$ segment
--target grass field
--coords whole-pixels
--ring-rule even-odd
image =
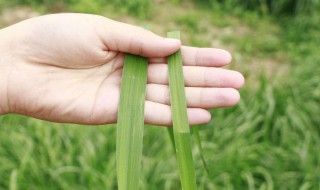
[[[23,10],[26,16],[61,11],[84,12],[102,14],[110,18],[133,24],[150,24],[153,31],[164,36],[167,30],[182,30],[184,44],[198,46],[212,46],[226,49],[232,52],[234,60],[230,68],[241,71],[246,76],[246,86],[240,91],[242,99],[238,106],[225,109],[216,109],[211,111],[213,120],[200,128],[204,152],[209,168],[209,174],[205,173],[196,144],[193,148],[195,158],[197,181],[200,190],[222,189],[235,190],[243,189],[256,190],[320,190],[320,45],[320,13],[309,15],[301,15],[289,18],[269,16],[261,13],[244,11],[235,13],[224,11],[214,11],[187,1],[155,1],[151,3],[139,0],[121,6],[121,0],[112,0],[113,3],[101,5],[102,0],[92,1],[85,0],[77,1],[56,1],[53,5],[44,0],[42,5],[37,3],[29,4],[30,1],[13,1],[15,6],[0,0],[0,26],[8,25],[11,21],[5,19]],[[117,189],[115,144],[116,130],[115,125],[103,126],[84,126],[52,123],[16,115],[0,116],[0,190],[39,189],[53,190],[58,189],[78,190],[97,189]],[[141,189],[179,189],[180,185],[177,165],[169,136],[165,128],[145,125],[142,165]]]

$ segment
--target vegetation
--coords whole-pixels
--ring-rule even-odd
[[[141,164],[143,139],[144,123],[144,112],[146,91],[147,77],[148,59],[140,56],[130,54],[126,54],[125,59],[122,77],[117,127],[117,139],[116,150],[118,189],[121,190],[125,190],[130,189],[135,190],[139,189],[139,184]]]
[[[180,50],[168,57],[168,76],[169,80],[170,96],[172,117],[174,137],[176,156],[177,154],[177,160],[181,182],[181,186],[183,190],[197,190],[196,182],[194,166],[191,143],[190,126],[188,122],[187,107],[184,85],[183,68],[181,54]],[[167,37],[171,38],[180,39],[180,31],[167,32]]]
[[[108,17],[136,24],[141,20],[151,23],[155,31],[164,32],[174,28],[182,31],[184,43],[190,45],[213,46],[228,49],[233,53],[234,59],[231,68],[239,70],[244,73],[247,80],[246,85],[241,91],[242,100],[238,106],[230,108],[212,110],[213,120],[199,129],[209,174],[206,174],[201,159],[201,155],[194,138],[193,149],[198,189],[276,189],[291,190],[296,189],[311,190],[320,188],[320,72],[319,62],[320,26],[319,0],[309,1],[253,1],[256,2],[287,2],[295,4],[296,8],[281,9],[279,13],[271,13],[263,3],[247,8],[246,2],[240,5],[237,1],[204,1],[171,0],[170,2],[136,0],[138,8],[144,5],[145,12],[141,13],[129,7],[129,0],[95,1],[58,1],[59,5],[47,0],[56,6],[47,6],[39,1],[31,6],[39,12],[78,11],[103,14]],[[15,115],[0,116],[0,189],[117,189],[116,170],[116,125],[93,127],[51,123]],[[146,126],[144,130],[144,144],[140,185],[140,189],[180,189],[180,185],[176,162],[169,136],[164,128],[158,127]],[[28,5],[27,1],[19,1],[5,2],[0,0],[1,9],[10,6],[14,3]],[[170,7],[170,17],[166,14]]]

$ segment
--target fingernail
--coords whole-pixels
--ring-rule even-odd
[[[181,41],[177,39],[169,38],[165,38],[165,39],[168,43],[177,44],[181,44]]]

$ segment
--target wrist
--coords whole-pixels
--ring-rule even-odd
[[[1,31],[0,29],[0,115],[6,114],[10,112],[8,101],[8,79],[10,70],[9,65],[10,67],[10,57],[8,43],[8,38],[3,28]]]

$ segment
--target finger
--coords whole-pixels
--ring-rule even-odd
[[[135,26],[111,20],[104,17],[99,17],[101,20],[95,24],[97,29],[98,27],[100,35],[103,38],[104,42],[109,50],[125,52],[139,55],[147,57],[162,57],[167,56],[175,52],[180,48],[181,44],[180,40],[165,38],[159,36],[148,30]]]
[[[145,106],[145,123],[154,125],[171,126],[172,124],[171,110],[170,106],[154,102],[148,101],[146,101]],[[194,125],[206,123],[210,121],[211,117],[210,113],[206,110],[197,108],[188,108],[187,110],[189,123],[190,125]]]
[[[230,63],[232,59],[231,54],[225,50],[212,48],[199,48],[193,47],[183,46],[182,45],[181,50],[183,65],[190,66],[200,66],[215,67],[219,67],[224,66]],[[166,59],[164,58],[152,58],[148,60],[151,63],[167,63]]]
[[[230,53],[226,51],[221,49],[209,48],[205,48],[189,47],[185,46],[185,47],[181,49],[184,65],[195,66],[223,66],[228,64],[231,62],[232,58]]]
[[[190,66],[183,66],[183,70],[185,85],[193,87],[224,87],[235,88],[237,89],[242,87],[244,83],[244,78],[240,72],[219,68],[204,67]],[[148,83],[161,84],[168,85],[168,68],[166,64],[150,64],[148,68]]]
[[[240,99],[240,95],[238,91],[232,88],[202,88],[186,87],[185,90],[187,102],[187,107],[209,109],[221,107],[227,107],[236,105]],[[146,100],[151,101],[163,104],[170,105],[170,97],[169,86],[165,85],[149,84],[147,86]]]

